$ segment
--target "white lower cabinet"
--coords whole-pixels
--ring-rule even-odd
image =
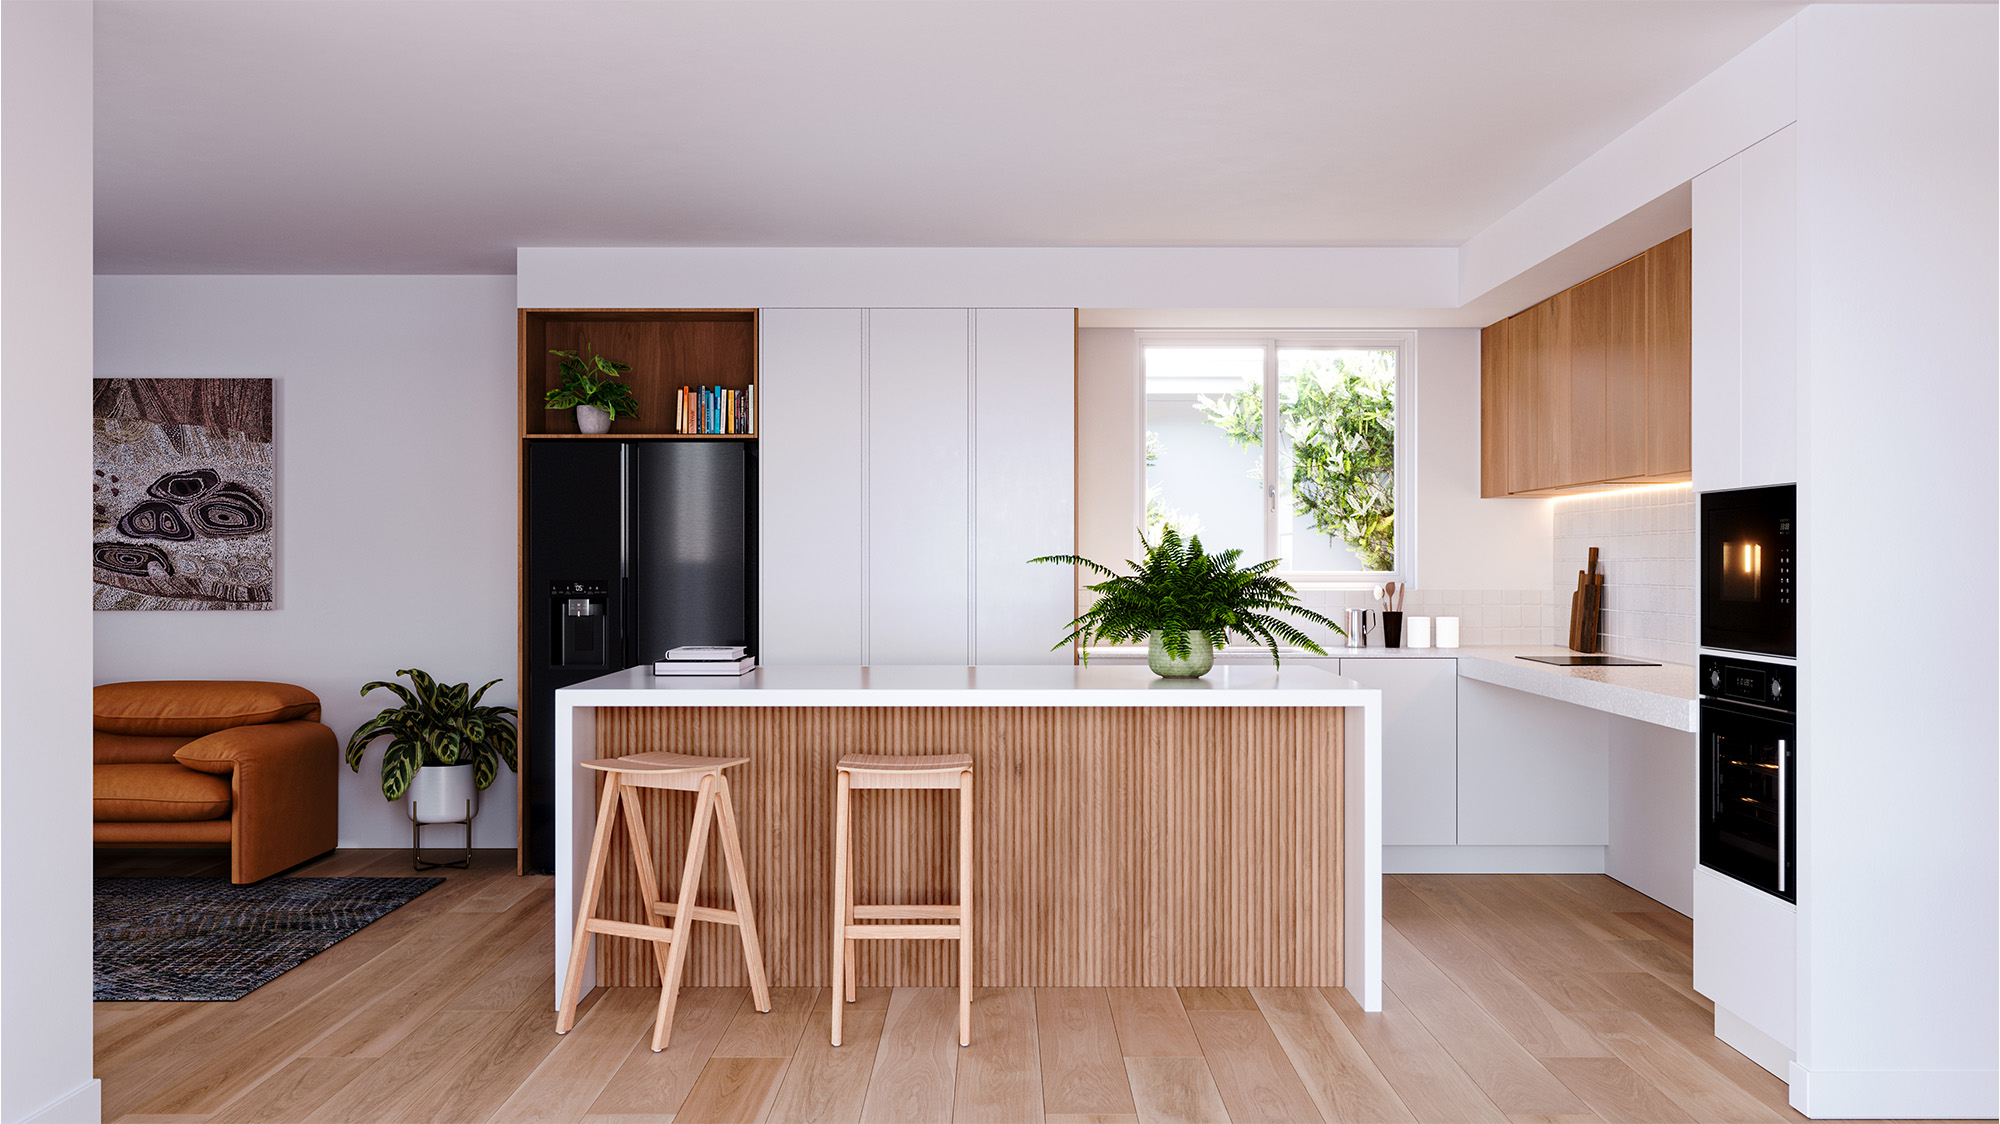
[[[1609,841],[1609,716],[1601,712],[1465,678],[1458,683],[1457,844],[1465,846],[1605,847]]]
[[[1693,872],[1694,915],[1693,989],[1715,1002],[1715,1035],[1780,1078],[1788,1080],[1796,1042],[1797,906],[1699,865]]]
[[[1445,658],[1342,658],[1337,673],[1382,692],[1383,845],[1388,846],[1454,845],[1457,841],[1458,728],[1456,659]]]

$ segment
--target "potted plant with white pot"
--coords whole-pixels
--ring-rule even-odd
[[[1084,587],[1097,596],[1091,607],[1068,624],[1071,630],[1052,650],[1074,643],[1147,641],[1149,669],[1165,678],[1197,678],[1213,665],[1213,653],[1232,633],[1268,649],[1277,665],[1280,642],[1320,656],[1327,653],[1300,629],[1272,614],[1293,615],[1345,636],[1339,624],[1299,604],[1295,588],[1270,573],[1279,563],[1275,558],[1246,568],[1238,567],[1239,549],[1206,554],[1198,535],[1184,540],[1171,525],[1162,528],[1156,542],[1140,538],[1146,554],[1142,563],[1127,562],[1135,572],[1125,576],[1089,559],[1073,555],[1046,556],[1030,561],[1081,566],[1107,579]]]
[[[579,432],[585,434],[603,434],[608,432],[612,422],[621,416],[637,418],[637,400],[630,386],[617,380],[633,368],[593,353],[587,361],[579,350],[551,350],[550,354],[560,358],[561,384],[545,392],[545,402],[548,409],[574,409]]]
[[[414,845],[424,824],[463,823],[470,854],[470,821],[477,808],[477,793],[491,786],[501,763],[517,771],[518,731],[511,717],[519,713],[512,707],[480,705],[484,693],[501,680],[497,679],[472,692],[468,684],[442,685],[421,669],[402,669],[396,675],[409,678],[412,688],[392,681],[371,681],[361,689],[363,696],[378,688],[388,689],[403,699],[403,705],[383,710],[352,733],[346,748],[346,761],[356,773],[368,746],[377,739],[389,738],[382,760],[382,792],[391,802],[409,796]],[[416,858],[418,869],[437,864],[427,864]]]

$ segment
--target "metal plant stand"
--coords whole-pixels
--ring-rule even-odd
[[[470,842],[471,824],[474,816],[473,801],[468,799],[466,803],[466,816],[460,821],[439,821],[428,823],[416,819],[414,805],[411,810],[412,826],[412,853],[413,869],[417,871],[442,868],[469,869],[472,853]],[[447,826],[460,825],[464,832],[464,853],[462,858],[449,861],[428,861],[422,856],[421,831],[426,826]]]

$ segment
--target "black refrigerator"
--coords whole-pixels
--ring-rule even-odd
[[[555,856],[554,691],[621,669],[649,665],[672,647],[684,645],[744,645],[755,655],[756,453],[749,440],[571,440],[528,441],[525,461],[523,710],[526,868],[551,873]]]

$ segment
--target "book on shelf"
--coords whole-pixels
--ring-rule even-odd
[[[653,663],[653,673],[658,676],[738,676],[756,669],[756,659],[750,655],[734,659],[664,659]]]
[[[685,645],[668,650],[663,657],[668,660],[733,660],[743,658],[747,653],[747,646],[707,645]]]
[[[676,392],[674,432],[683,434],[706,435],[754,435],[756,431],[756,407],[754,386],[742,390],[719,386],[685,386]]]

